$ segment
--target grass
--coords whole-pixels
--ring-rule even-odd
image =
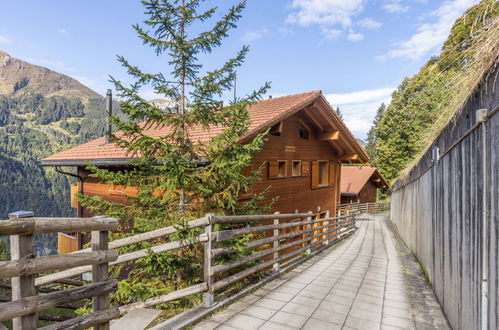
[[[440,114],[435,122],[426,132],[422,137],[420,151],[414,155],[412,159],[405,168],[394,181],[405,177],[411,170],[417,164],[440,133],[447,125],[456,119],[456,115],[462,111],[467,100],[481,83],[491,67],[495,64],[499,64],[499,32],[499,18],[490,23],[487,29],[484,29],[472,36],[475,45],[463,51],[457,59],[463,61],[469,57],[471,58],[464,66],[462,70],[455,72],[450,71],[439,73],[439,75],[444,74],[448,76],[445,86],[441,87],[445,89],[445,100],[438,103],[437,108],[435,112]],[[441,153],[446,151],[441,149]]]

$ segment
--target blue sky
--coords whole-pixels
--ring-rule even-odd
[[[267,81],[272,83],[270,95],[277,96],[320,89],[332,104],[341,108],[344,113],[346,123],[356,136],[364,139],[376,110],[381,102],[389,102],[391,93],[404,77],[413,75],[433,55],[437,54],[455,19],[477,0],[450,0],[444,1],[422,0],[249,0],[237,29],[212,55],[200,57],[207,69],[214,68],[247,43],[252,51],[238,74],[238,93],[243,94],[257,88]],[[131,25],[144,20],[142,5],[137,0],[92,0],[78,1],[56,0],[48,1],[24,0],[20,1],[2,1],[0,13],[0,49],[15,57],[46,67],[73,77],[101,94],[112,85],[107,81],[109,75],[128,82],[126,74],[116,61],[116,55],[124,55],[133,65],[138,65],[149,72],[168,72],[167,59],[158,57],[136,37]],[[235,3],[235,0],[208,0],[207,4],[214,4],[222,10]],[[144,96],[154,98],[150,90],[144,89]]]

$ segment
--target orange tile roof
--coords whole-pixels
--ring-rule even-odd
[[[340,192],[341,194],[358,195],[361,190],[370,179],[374,174],[381,179],[382,183],[388,187],[388,185],[385,180],[378,171],[375,167],[363,166],[341,166]]]
[[[251,123],[249,129],[249,133],[242,140],[259,132],[282,120],[286,117],[311,104],[322,95],[321,91],[313,91],[309,92],[267,99],[255,103],[248,107]],[[102,164],[120,164],[128,158],[124,149],[112,143],[105,144],[105,138],[102,137],[88,142],[53,155],[42,160],[42,165],[62,165],[64,164],[73,165],[78,162],[91,161],[95,163],[100,160]],[[189,132],[190,136],[193,141],[205,142],[222,131],[223,127],[218,127],[214,126],[209,129],[204,129],[200,127],[193,127]],[[164,127],[149,128],[146,133],[153,137],[163,136],[169,133],[169,127]]]

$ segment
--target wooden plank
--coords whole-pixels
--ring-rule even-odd
[[[213,261],[211,252],[213,248],[214,242],[213,244],[214,239],[213,234],[214,227],[212,214],[208,215],[210,223],[205,227],[205,233],[207,236],[207,242],[204,243],[204,260],[203,264],[204,274],[204,281],[206,284],[208,292],[203,295],[204,304],[207,308],[214,304],[214,292],[213,287],[214,277],[212,273],[212,261]]]
[[[30,259],[35,257],[34,244],[34,236],[31,234],[26,234],[22,235],[14,235],[10,237],[11,264],[24,259]],[[36,295],[36,291],[34,283],[34,275],[22,275],[24,276],[12,277],[11,281],[12,293],[12,299],[17,300]],[[13,330],[27,330],[36,329],[37,321],[38,320],[36,311],[32,311],[31,313],[27,313],[13,319]],[[24,229],[25,228],[22,222],[33,223],[33,212],[16,212],[9,214],[9,218],[15,221],[20,221],[19,225]],[[0,318],[2,318],[4,313],[0,307]],[[27,227],[32,228],[29,224]]]
[[[120,319],[113,323],[110,328],[112,330],[124,330],[122,329],[131,330],[142,330],[146,328],[149,324],[161,314],[161,310],[157,310],[144,308],[138,308],[132,310]]]
[[[105,310],[75,318],[62,322],[46,326],[38,329],[39,330],[79,330],[86,329],[95,325],[110,321],[110,320],[118,318],[120,316],[118,307]],[[128,328],[124,327],[123,330]]]
[[[280,214],[276,215],[272,214],[266,215],[248,215],[226,216],[213,216],[212,218],[213,224],[230,224],[250,222],[257,221],[265,221],[277,219],[297,219],[306,217],[310,214],[304,213],[293,213],[291,214]]]
[[[197,239],[191,242],[183,241],[175,241],[132,252],[118,256],[116,260],[109,263],[110,266],[115,265],[134,260],[147,256],[150,251],[157,253],[165,252],[183,247],[192,245],[207,241],[206,235],[200,234]],[[36,278],[35,285],[38,286],[54,282],[66,278],[75,276],[92,271],[91,266],[82,266],[43,276]]]
[[[120,247],[126,246],[137,243],[154,239],[173,234],[177,232],[177,226],[171,226],[147,232],[109,242],[109,249],[116,249]],[[192,229],[204,226],[208,223],[208,219],[204,217],[198,219],[192,220],[188,222],[188,228]],[[74,252],[76,253],[85,252],[91,250],[91,248],[87,248]]]
[[[33,234],[59,232],[82,232],[96,230],[116,230],[118,226],[118,220],[111,218],[27,218],[22,220],[18,219],[0,221],[0,236],[5,235],[14,235],[19,234],[23,235],[28,234]]]
[[[340,132],[338,131],[329,131],[327,132],[323,132],[318,135],[318,140],[321,141],[336,141],[340,139]]]
[[[108,281],[60,291],[49,293],[42,295],[27,297],[0,304],[0,321],[3,321],[22,316],[27,315],[59,306],[65,304],[83,299],[87,299],[99,294],[105,294],[113,291],[117,288],[118,282],[117,280],[108,280]]]
[[[93,265],[116,260],[118,256],[118,252],[115,250],[108,250],[106,251],[99,251],[76,254],[71,254],[39,257],[31,259],[32,258],[25,258],[18,260],[0,262],[0,278],[8,278],[16,276],[22,276],[31,275],[46,271],[66,269],[84,265]]]
[[[205,282],[199,284],[178,290],[169,293],[158,297],[150,298],[143,301],[119,307],[120,313],[121,315],[125,314],[134,309],[139,308],[145,308],[157,305],[163,303],[179,299],[191,295],[207,291],[208,288]]]
[[[91,240],[91,246],[93,251],[100,251],[108,249],[108,231],[92,231]],[[99,283],[107,281],[109,277],[109,271],[107,262],[102,264],[92,265],[92,283]],[[92,308],[94,313],[105,310],[109,308],[110,301],[110,297],[107,293],[103,293],[98,295],[93,296],[92,301]],[[105,322],[94,326],[94,330],[109,330],[110,327],[109,322]]]

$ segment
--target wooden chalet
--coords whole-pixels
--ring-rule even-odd
[[[384,178],[376,168],[367,166],[342,166],[341,169],[340,189],[341,199],[341,204],[350,203],[375,203],[377,198],[377,189],[381,188],[385,189],[389,187],[389,185]]]
[[[278,198],[274,206],[276,211],[285,213],[313,211],[318,216],[324,216],[328,210],[334,215],[340,194],[340,175],[342,163],[359,164],[368,162],[368,156],[319,90],[305,93],[266,99],[253,104],[248,108],[252,122],[249,133],[241,139],[240,144],[248,141],[258,133],[271,128],[268,138],[261,151],[254,155],[251,166],[252,170],[258,168],[261,164],[265,164],[261,182],[253,186],[249,194],[261,191],[269,186],[268,199]],[[117,168],[129,166],[129,161],[125,155],[125,150],[111,143],[107,143],[102,137],[43,159],[41,163],[46,166],[77,166],[78,185],[72,188],[73,192],[79,191],[91,195],[100,195],[109,200],[125,203],[127,193],[133,193],[133,189],[106,185],[89,176],[84,166],[88,162],[107,168]],[[192,129],[190,136],[197,141],[205,141],[220,132],[219,128],[209,130]],[[75,199],[72,199],[72,206],[78,209],[78,216],[90,216],[89,212],[79,207]],[[164,135],[168,128],[150,129],[148,133],[155,136]]]

